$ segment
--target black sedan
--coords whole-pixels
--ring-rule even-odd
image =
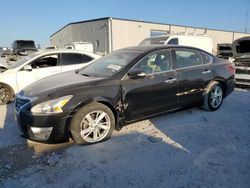
[[[234,74],[235,70],[234,65],[229,62],[218,58],[204,51],[195,48],[182,46],[147,46],[145,47],[132,47],[119,50],[112,53],[96,61],[92,64],[82,69],[59,74],[38,81],[27,87],[16,96],[15,105],[15,110],[16,118],[23,136],[31,140],[42,142],[51,143],[63,142],[68,141],[70,137],[78,144],[95,143],[108,139],[111,135],[114,129],[120,130],[126,124],[177,109],[195,106],[201,106],[205,109],[211,111],[215,111],[221,106],[223,99],[229,95],[234,90],[235,82]]]

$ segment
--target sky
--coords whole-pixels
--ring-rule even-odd
[[[50,45],[50,36],[58,30],[69,23],[73,22],[106,17],[111,17],[138,20],[147,21],[170,24],[183,25],[216,29],[244,32],[247,24],[247,30],[250,34],[250,0],[155,0],[151,1],[147,0],[84,0],[1,0],[0,5],[0,46],[10,47],[13,41],[19,39],[28,39],[33,40],[42,47]]]

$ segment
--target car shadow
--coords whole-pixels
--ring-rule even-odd
[[[37,159],[41,158],[48,155],[55,154],[59,152],[63,152],[66,148],[70,147],[73,143],[72,141],[67,143],[59,144],[43,144],[35,142],[30,141],[20,136],[21,133],[15,120],[14,115],[14,103],[8,103],[10,104],[0,106],[0,183],[1,179],[5,179],[13,175],[20,170],[26,167],[30,164],[35,163]]]

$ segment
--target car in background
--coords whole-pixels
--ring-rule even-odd
[[[12,44],[13,54],[22,56],[31,54],[32,53],[38,51],[35,45],[35,42],[32,40],[15,40]]]
[[[217,56],[224,59],[228,59],[233,56],[232,49],[232,44],[228,43],[219,43],[221,44],[217,44]]]
[[[9,54],[11,53],[11,52],[10,48],[6,47],[0,47],[0,57],[4,57]]]
[[[161,44],[168,45],[166,44],[182,45],[189,46],[199,48],[206,51],[210,53],[212,53],[213,47],[213,42],[211,37],[205,36],[195,35],[191,35],[185,34],[187,35],[175,34],[169,34],[171,35],[162,36],[150,37],[143,40],[139,45],[139,46],[152,45],[157,45]]]
[[[100,57],[92,53],[86,53],[81,51],[71,50],[61,49],[63,50],[42,50],[38,52],[32,54],[28,56],[25,56],[20,60],[9,65],[8,64],[2,65],[2,71],[0,74],[0,105],[5,104],[13,100],[14,95],[28,85],[38,80],[51,75],[72,70],[78,69],[88,65]]]
[[[16,96],[15,105],[15,109],[16,119],[24,137],[36,141],[50,143],[54,143],[68,141],[71,136],[77,144],[83,144],[96,143],[108,139],[111,135],[114,129],[120,130],[123,125],[167,112],[182,108],[196,106],[202,106],[205,110],[214,111],[220,108],[224,99],[234,90],[234,64],[216,57],[211,54],[199,49],[190,47],[180,46],[160,45],[162,46],[139,46],[122,49],[109,54],[97,60],[85,68],[74,71],[70,71],[45,78],[34,83],[25,88]]]
[[[236,79],[236,84],[241,85],[250,86],[250,37],[245,37],[236,40],[233,42],[232,47],[234,58],[233,62],[235,63],[236,71],[235,77]]]

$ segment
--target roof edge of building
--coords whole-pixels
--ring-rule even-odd
[[[155,24],[168,25],[182,27],[188,27],[197,29],[201,29],[217,31],[229,32],[245,34],[250,34],[250,32],[243,32],[230,30],[216,29],[200,27],[190,26],[186,25],[170,24],[158,22],[147,21],[139,20],[127,19],[112,17],[104,17],[100,18],[94,19],[82,21],[72,22],[66,25],[51,35],[49,36],[51,37],[62,30],[63,29],[70,25],[84,23],[96,21],[106,20],[108,19],[112,19],[126,21],[137,22],[146,23]]]

